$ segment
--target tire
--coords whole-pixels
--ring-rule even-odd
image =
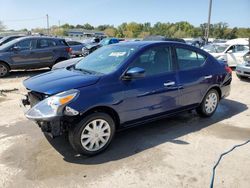
[[[88,156],[92,156],[97,154],[103,151],[108,147],[112,140],[114,136],[115,132],[115,125],[114,121],[108,114],[99,112],[94,113],[87,116],[81,121],[69,130],[69,134],[68,135],[71,146],[79,153]],[[100,130],[98,130],[94,128],[98,128]]]
[[[0,62],[0,78],[5,77],[9,75],[10,70],[9,66],[4,63]]]
[[[67,60],[66,58],[58,58],[55,62],[54,64],[56,64],[62,61]]]
[[[217,108],[219,101],[219,95],[217,90],[213,89],[212,89],[208,91],[199,107],[196,109],[197,113],[203,117],[209,117],[213,115]]]

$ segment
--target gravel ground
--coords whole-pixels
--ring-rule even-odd
[[[77,155],[71,148],[65,137],[60,137],[53,140],[46,138],[35,124],[25,118],[22,111],[19,107],[19,101],[21,95],[13,92],[4,97],[0,97],[0,187],[105,187],[144,187],[209,187],[212,168],[221,153],[229,149],[234,145],[250,139],[250,81],[241,81],[233,74],[231,95],[226,99],[222,100],[216,112],[213,117],[204,119],[199,117],[195,112],[184,113],[177,116],[120,132],[116,136],[111,146],[103,153],[97,156],[88,158]],[[250,143],[235,150],[224,158],[216,170],[215,187],[250,187]],[[0,79],[0,89],[19,89],[18,93],[24,93],[26,89],[22,88],[22,80],[32,75],[44,72],[45,70],[25,72],[13,72],[9,78]]]

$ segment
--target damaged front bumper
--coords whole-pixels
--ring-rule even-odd
[[[43,132],[47,134],[52,137],[56,137],[61,135],[68,130],[69,127],[72,122],[79,114],[79,112],[65,105],[55,106],[56,105],[52,106],[54,101],[51,102],[51,98],[54,99],[53,97],[49,97],[41,99],[38,99],[34,100],[35,97],[29,92],[22,100],[21,98],[21,103],[20,105],[23,109],[25,116],[29,119],[37,123]]]

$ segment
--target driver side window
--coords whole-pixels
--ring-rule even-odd
[[[28,50],[32,49],[32,45],[33,47],[32,42],[34,40],[23,40],[25,41],[21,41],[16,44],[15,47],[17,47],[21,50]]]
[[[145,71],[145,75],[147,76],[156,75],[172,71],[172,66],[171,51],[170,47],[154,47],[150,49],[145,51],[140,56],[135,59],[133,63],[129,66],[130,68],[135,67],[143,68]]]

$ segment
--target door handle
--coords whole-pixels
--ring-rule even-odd
[[[212,75],[208,75],[203,78],[206,79],[212,78]]]
[[[167,87],[175,85],[175,82],[174,81],[170,81],[163,84],[165,85],[163,86]]]

